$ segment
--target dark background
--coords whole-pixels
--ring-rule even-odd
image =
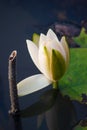
[[[53,24],[57,21],[61,21],[59,20],[66,21],[74,21],[80,25],[82,21],[87,19],[87,1],[85,0],[42,0],[44,1],[38,0],[0,0],[0,130],[4,130],[11,129],[11,122],[9,118],[8,111],[10,108],[9,88],[8,81],[8,59],[10,54],[13,50],[17,50],[17,82],[18,82],[24,78],[34,74],[39,73],[39,72],[31,60],[27,50],[26,43],[26,39],[31,39],[33,33],[35,32],[39,33],[42,32],[46,33],[46,30]],[[30,122],[30,128],[31,130],[35,130],[36,122],[32,117],[31,120],[27,119],[23,119],[23,129],[28,130],[28,126]],[[25,106],[33,101],[37,99],[33,96],[32,96],[28,98],[25,97],[19,100],[21,101],[20,105],[21,107],[25,107]]]

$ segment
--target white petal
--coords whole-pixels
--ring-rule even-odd
[[[39,43],[39,47],[41,45],[45,46],[47,41],[47,39],[46,35],[45,35],[41,33],[40,36]]]
[[[65,51],[66,57],[66,61],[68,65],[69,62],[69,49],[68,45],[64,36],[61,38],[61,43]]]
[[[53,33],[52,29],[49,29],[47,33],[47,37],[51,39],[51,40],[55,39],[58,43],[59,42],[58,38],[54,32]]]
[[[50,42],[49,46],[53,49],[57,50],[63,55],[64,59],[66,59],[66,55],[63,47],[61,43],[58,39],[58,38],[54,32],[50,29],[49,29],[47,33],[47,37],[49,42]],[[48,42],[47,41],[47,43],[48,43]]]
[[[32,41],[28,40],[26,40],[27,44],[27,47],[30,55],[34,63],[37,67],[39,69],[38,56],[38,48]]]
[[[39,55],[38,56],[39,60],[39,64],[41,72],[49,79],[51,80],[51,75],[49,70],[50,68],[50,59],[48,55],[47,57],[47,54],[43,45],[41,44],[39,48]],[[50,54],[49,53],[49,55],[50,55]]]
[[[36,74],[38,75],[34,75],[23,80],[17,84],[18,94],[19,96],[23,96],[34,92],[46,87],[47,86],[52,83],[50,82],[52,81],[50,81],[42,74]]]

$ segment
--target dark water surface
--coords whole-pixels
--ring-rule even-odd
[[[47,29],[57,21],[61,21],[60,20],[64,21],[68,20],[69,21],[74,21],[79,24],[81,24],[81,21],[87,19],[87,4],[86,0],[76,0],[78,1],[73,0],[69,1],[70,0],[46,0],[42,1],[38,0],[37,1],[33,0],[1,0],[0,3],[0,54],[1,58],[0,63],[0,113],[0,130],[13,130],[14,128],[13,121],[11,117],[9,116],[8,112],[10,108],[9,88],[8,81],[8,58],[10,54],[13,50],[17,50],[18,55],[17,56],[17,82],[31,75],[39,73],[37,69],[34,65],[28,53],[26,45],[26,39],[31,39],[32,35],[34,32],[38,32],[38,33],[42,32],[46,33]],[[32,108],[27,109],[30,114],[27,116],[31,116],[26,118],[21,118],[22,122],[22,126],[23,130],[37,130],[37,128],[43,130],[71,130],[71,126],[75,125],[75,123],[81,119],[85,118],[86,116],[87,107],[82,105],[79,103],[75,101],[71,102],[69,98],[63,98],[61,94],[60,93],[54,94],[56,93],[52,91],[50,87],[42,90],[33,94],[23,97],[19,100],[20,104],[20,108],[23,109],[35,103],[38,103],[31,107]],[[42,93],[46,91],[47,92],[45,96]],[[40,98],[42,94],[42,99],[40,99]],[[57,96],[52,96],[55,95]],[[46,99],[45,98],[47,95]],[[67,106],[66,104],[67,101]],[[66,119],[64,118],[67,117]]]

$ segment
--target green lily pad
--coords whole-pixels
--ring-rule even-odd
[[[87,47],[87,34],[85,28],[82,28],[79,36],[75,37],[73,37],[73,40],[77,43],[82,47]]]
[[[83,97],[82,99],[82,94],[85,94],[86,96],[87,92],[87,49],[85,48],[73,48],[75,49],[70,49],[70,63],[69,67],[67,71],[63,77],[60,81],[59,83],[59,87],[61,91],[64,95],[67,95],[71,97],[71,99],[73,99],[77,100],[82,101]]]
[[[79,125],[75,127],[74,130],[87,130],[87,127],[83,127]]]

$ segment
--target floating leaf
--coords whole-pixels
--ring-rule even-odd
[[[87,34],[85,28],[82,28],[79,36],[75,37],[73,37],[73,40],[77,43],[82,47],[87,47]]]
[[[87,127],[83,127],[79,125],[75,127],[74,130],[87,130]]]
[[[60,86],[59,86],[61,91],[64,95],[68,95],[72,98],[70,99],[74,99],[77,100],[82,101],[82,94],[85,95],[87,94],[87,49],[85,48],[77,48],[73,49],[70,49],[70,64],[67,72],[60,81]]]

